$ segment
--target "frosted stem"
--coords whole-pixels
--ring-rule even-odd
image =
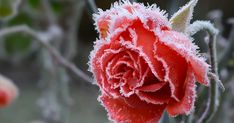
[[[208,45],[210,57],[211,70],[212,74],[218,78],[217,63],[216,44],[216,42],[218,31],[210,22],[206,21],[196,21],[192,24],[191,24],[187,30],[187,34],[192,35],[193,35],[199,31],[203,30],[207,30],[210,36],[210,39]],[[217,83],[220,83],[219,79],[215,79],[214,77],[211,77],[211,82],[209,90],[209,97],[206,109],[198,121],[198,123],[206,123],[210,121],[213,117],[216,112],[219,105],[219,101],[218,96],[219,95]]]
[[[214,27],[213,23],[212,25],[209,21],[196,21],[193,23],[187,28],[186,33],[191,36],[202,30],[207,30],[211,36],[212,34],[213,38],[215,34],[215,36],[220,32]],[[213,42],[212,40],[211,42]]]

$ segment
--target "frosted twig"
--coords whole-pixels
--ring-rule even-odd
[[[213,117],[217,110],[219,103],[218,96],[218,92],[217,83],[212,77],[209,90],[209,97],[206,108],[204,112],[200,118],[198,119],[198,123],[208,123]],[[211,34],[212,39],[210,39],[208,44],[210,55],[210,61],[212,74],[213,72],[216,75],[218,75],[217,69],[216,52],[216,47],[215,49],[216,42],[215,44],[216,40],[216,35],[213,35]]]
[[[85,0],[86,3],[90,9],[91,9],[92,13],[96,13],[98,10],[94,0]]]
[[[50,39],[51,38],[48,38],[42,37],[40,32],[37,32],[25,25],[20,25],[18,26],[10,27],[3,29],[0,30],[0,37],[6,36],[15,33],[25,33],[36,39],[42,46],[48,50],[52,57],[54,57],[59,64],[67,69],[77,76],[88,82],[92,83],[92,78],[91,78],[81,70],[80,69],[76,67],[76,65],[68,61],[60,55],[58,51],[53,48],[52,46],[47,43]]]
[[[219,78],[218,76],[213,73],[209,72],[208,74],[210,78],[214,79],[217,83],[217,84],[223,93],[225,90],[225,88],[222,82]]]

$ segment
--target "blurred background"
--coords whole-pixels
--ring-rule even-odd
[[[19,88],[20,92],[18,99],[9,106],[5,108],[0,109],[0,123],[108,123],[106,112],[96,99],[100,93],[98,87],[86,81],[84,76],[79,77],[68,71],[63,67],[57,64],[57,59],[51,56],[47,49],[42,46],[35,38],[23,32],[10,34],[0,38],[0,73],[5,76],[12,79]],[[97,37],[97,33],[94,28],[93,24],[92,15],[96,7],[104,9],[110,8],[110,5],[116,0],[98,0],[94,1],[90,0],[0,0],[0,30],[16,27],[20,29],[26,25],[36,32],[38,37],[50,44],[65,58],[77,65],[78,68],[84,72],[86,76],[93,76],[87,71],[88,67],[87,63],[89,54],[93,47],[93,43]],[[193,20],[209,20],[214,23],[216,27],[220,29],[220,34],[218,38],[217,47],[219,66],[219,74],[226,88],[225,92],[221,94],[221,105],[215,115],[214,123],[232,123],[234,119],[234,26],[234,0],[199,0],[198,5],[196,6]],[[136,1],[151,4],[156,3],[160,8],[165,10],[169,13],[169,17],[189,0],[138,0]],[[199,95],[196,102],[196,109],[194,119],[198,118],[203,110],[207,100],[207,88],[197,86]],[[195,41],[201,48],[201,53],[207,53],[207,48],[205,40],[206,32],[199,32],[195,37]],[[171,122],[181,122],[179,117]],[[171,121],[170,118],[167,122]]]

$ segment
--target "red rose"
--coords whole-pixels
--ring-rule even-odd
[[[1,75],[0,76],[0,107],[4,107],[8,105],[16,98],[18,94],[18,90],[16,86],[11,82],[12,81],[8,79]]]
[[[196,95],[195,88],[196,87],[195,82],[198,81],[202,84],[207,85],[209,84],[207,74],[209,67],[205,60],[197,55],[197,51],[198,47],[192,43],[192,40],[183,33],[176,32],[171,30],[171,26],[164,13],[155,6],[144,7],[144,5],[136,3],[132,4],[128,2],[124,2],[119,4],[115,4],[110,10],[102,11],[102,10],[95,16],[95,20],[98,32],[100,33],[100,39],[95,42],[94,50],[92,51],[90,59],[90,68],[103,94],[99,98],[105,108],[108,112],[110,119],[116,122],[127,123],[144,123],[142,122],[153,123],[158,122],[165,108],[171,117],[180,114],[189,114],[193,108]]]

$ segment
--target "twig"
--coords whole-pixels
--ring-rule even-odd
[[[222,82],[217,75],[211,72],[209,72],[208,75],[210,78],[215,80],[216,81],[218,86],[221,90],[223,93],[225,90],[225,88]]]
[[[96,13],[98,10],[94,0],[85,0],[85,1],[87,5],[90,9],[92,12],[92,13]]]
[[[45,70],[41,72],[48,72],[48,74],[53,74],[52,77],[52,81],[47,81],[47,83],[49,82],[55,84],[53,85],[58,85],[59,90],[55,88],[52,92],[48,92],[48,94],[51,93],[55,93],[54,98],[61,102],[61,105],[59,102],[58,107],[62,110],[55,112],[60,115],[58,119],[58,122],[65,123],[69,123],[70,109],[68,98],[70,98],[70,97],[69,93],[65,93],[63,93],[68,91],[69,92],[69,88],[68,83],[69,79],[64,79],[69,77],[67,77],[67,72],[64,72],[66,68],[56,67],[56,66],[59,61],[52,55],[50,55],[50,51],[46,51],[48,52],[42,52],[40,53],[44,56],[52,57],[51,58],[43,59],[42,62],[43,65],[47,64],[47,62],[51,62],[52,63],[47,71],[46,67]],[[58,20],[52,8],[49,0],[41,0],[42,8],[42,12],[45,17],[42,19],[46,22],[47,33],[48,35],[44,37],[49,37],[48,41],[47,39],[47,43],[49,46],[49,44],[53,45],[54,50],[57,51],[57,54],[60,54],[61,48],[61,44],[63,40],[64,34],[64,30],[62,30],[61,26],[58,22]],[[54,87],[52,84],[49,84],[45,87],[49,89]],[[49,118],[45,120],[51,123],[50,119],[51,121],[53,119]],[[61,93],[61,97],[59,99],[56,95]],[[54,72],[52,73],[49,71],[53,70]],[[52,27],[57,27],[55,28],[50,28]],[[55,32],[51,34],[50,32]],[[54,41],[52,42],[48,42],[49,41]],[[46,77],[47,79],[47,76],[43,76]]]
[[[218,92],[217,85],[214,79],[211,79],[211,81],[209,91],[209,97],[208,102],[206,108],[204,112],[198,120],[198,123],[208,123],[212,118],[217,110],[219,103],[218,96]],[[208,43],[210,55],[211,71],[217,75],[217,67],[216,56],[215,45],[214,43],[216,39],[216,36],[210,36],[213,38],[209,40],[209,45]]]
[[[46,15],[45,19],[46,18],[49,24],[55,25],[57,23],[56,20],[57,20],[54,13],[53,13],[49,0],[41,0],[41,2],[43,9],[42,9],[44,12],[45,17]]]
[[[20,26],[9,27],[5,29],[0,30],[0,37],[1,37],[15,33],[25,33],[36,39],[43,47],[47,49],[52,56],[53,57],[54,57],[59,64],[67,69],[77,76],[88,82],[92,83],[92,78],[91,78],[87,75],[81,70],[78,68],[72,63],[68,61],[60,55],[58,51],[56,50],[51,46],[47,43],[50,40],[48,36],[48,38],[43,37],[40,32],[37,32],[25,25],[18,25]]]
[[[210,39],[208,44],[210,56],[211,71],[214,75],[218,77],[217,64],[216,44],[216,40],[218,32],[218,30],[210,23],[206,21],[196,21],[188,28],[187,32],[188,34],[193,35],[199,31],[203,30],[207,30],[210,35]],[[211,80],[209,92],[209,98],[205,112],[202,115],[198,121],[198,123],[205,123],[210,121],[214,115],[217,110],[219,104],[218,95],[218,91],[217,84],[218,83],[213,77]]]
[[[57,41],[62,40],[61,44],[59,44],[59,48],[61,52],[61,55],[68,60],[72,60],[75,56],[77,53],[77,41],[78,43],[77,33],[80,25],[80,21],[82,17],[83,10],[85,3],[83,0],[67,0],[62,2],[64,10],[63,10],[62,14],[59,18],[60,26],[63,30],[63,34],[61,38]],[[62,117],[61,119],[62,123],[70,123],[71,108],[72,100],[70,96],[69,80],[70,80],[66,71],[65,71],[63,67],[62,69],[58,69],[59,84],[61,89],[60,90],[61,99]]]
[[[64,57],[65,58],[69,60],[73,59],[77,53],[77,42],[79,41],[77,36],[77,32],[78,33],[81,20],[83,14],[83,10],[84,8],[85,2],[81,0],[82,1],[75,2],[77,1],[68,1],[64,2],[64,5],[65,11],[61,17],[60,18],[62,23],[63,31],[64,29],[63,43],[61,48],[64,48],[61,50],[65,52],[62,53]]]

